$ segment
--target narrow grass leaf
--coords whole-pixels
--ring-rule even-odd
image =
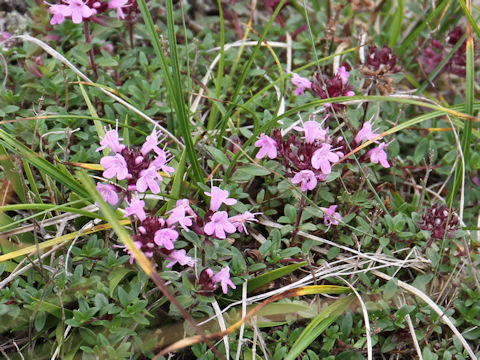
[[[419,24],[406,38],[402,43],[402,45],[398,48],[397,53],[401,56],[405,51],[417,38],[428,24],[431,24],[434,19],[439,17],[439,15],[445,7],[452,0],[443,0],[427,17],[424,21]]]
[[[325,308],[312,320],[302,332],[291,348],[290,351],[285,358],[285,360],[294,360],[324,331],[344,312],[347,310],[350,305],[355,299],[355,295],[351,294],[341,298]]]
[[[171,0],[167,0],[166,4],[167,26],[167,31],[169,42],[171,55],[172,71],[171,71],[159,40],[153,21],[146,4],[145,0],[138,0],[138,5],[145,23],[148,32],[157,57],[160,61],[166,87],[170,100],[175,110],[178,127],[185,143],[185,147],[191,164],[194,178],[197,182],[204,182],[204,175],[199,163],[194,144],[191,135],[189,121],[186,111],[186,107],[180,75],[176,45],[176,40],[174,27],[173,8]]]
[[[38,247],[35,245],[31,246],[1,255],[0,256],[0,263],[12,259],[25,255],[30,254],[36,253],[38,249],[43,250],[61,243],[70,241],[74,239],[80,235],[84,236],[113,228],[108,224],[104,224],[100,225],[94,226],[92,228],[67,234],[60,237],[45,241],[39,243]],[[122,224],[125,225],[130,223],[130,219],[118,221]]]
[[[299,263],[285,266],[262,274],[254,278],[249,280],[247,286],[247,292],[251,292],[282,277],[287,275],[300,268],[306,265],[308,263],[304,261]]]
[[[475,92],[475,62],[474,45],[472,27],[470,23],[467,23],[466,56],[465,103],[464,112],[469,115],[473,115],[474,100]],[[461,141],[461,147],[465,164],[465,170],[461,161],[458,164],[455,172],[453,184],[447,198],[447,203],[451,206],[464,180],[464,171],[469,167],[470,151],[473,125],[473,121],[467,121],[464,126]],[[471,0],[467,0],[467,12],[471,13]]]

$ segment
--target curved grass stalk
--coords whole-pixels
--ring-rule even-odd
[[[46,115],[14,119],[10,120],[6,120],[0,121],[0,125],[3,124],[12,123],[20,121],[39,120],[45,120],[66,119],[79,119],[98,120],[112,125],[116,125],[116,121],[103,118],[95,117],[84,115],[78,115],[70,114],[68,115],[57,114],[53,115]],[[138,133],[143,136],[148,136],[148,134],[141,130],[133,126],[123,123],[118,123],[119,127],[123,127]],[[93,86],[95,84],[90,84]]]
[[[30,216],[22,218],[11,223],[6,225],[0,226],[0,231],[4,231],[16,225],[21,223],[44,215],[53,211],[59,211],[71,213],[76,214],[87,217],[93,218],[97,218],[104,219],[96,213],[89,211],[91,208],[90,206],[80,209],[69,206],[69,205],[80,204],[84,202],[83,198],[82,200],[73,201],[65,204],[60,205],[48,204],[33,203],[27,204],[16,204],[10,205],[0,206],[0,213],[8,211],[25,210],[44,210]],[[55,218],[52,218],[47,220],[50,224]],[[7,234],[3,234],[0,232],[0,236],[7,236]]]
[[[213,341],[220,339],[234,332],[240,328],[242,324],[249,320],[268,304],[287,298],[309,295],[328,294],[343,294],[351,292],[350,288],[341,286],[329,285],[312,285],[289,290],[273,296],[267,299],[249,311],[245,317],[239,320],[229,327],[224,331],[213,333],[206,335],[207,340]],[[180,340],[169,346],[160,352],[154,359],[156,359],[168,353],[199,343],[203,341],[202,337],[197,335]],[[316,317],[322,316],[322,319],[326,318],[337,313],[341,310],[342,313],[348,305],[355,297],[347,296],[337,301],[342,301],[340,305],[334,306],[335,303],[329,306]],[[345,299],[349,299],[349,301],[345,301]]]
[[[449,318],[445,314],[443,310],[427,295],[417,288],[402,281],[398,280],[397,282],[398,286],[410,292],[420,298],[438,314],[441,321],[451,329],[454,334],[461,342],[467,352],[472,359],[477,360],[477,357],[468,343]],[[388,281],[392,279],[392,277],[386,274],[376,270],[370,271],[375,275]]]
[[[474,80],[475,82],[475,69],[474,46],[472,26],[471,21],[467,22],[466,33],[467,37],[466,42],[466,75],[465,106],[464,110],[466,114],[473,115],[473,109],[475,93]],[[451,207],[464,179],[463,174],[469,165],[471,141],[473,125],[473,121],[468,121],[464,127],[461,142],[461,148],[465,164],[459,164],[455,172],[453,184],[447,198],[447,204]],[[471,0],[467,0],[466,5],[466,9],[462,7],[467,14],[470,14],[471,19],[472,5]]]
[[[62,55],[47,44],[40,40],[29,35],[16,35],[11,37],[11,39],[18,38],[26,41],[31,42],[39,46],[53,57],[61,62],[71,69],[75,74],[87,82],[93,84],[94,82],[85,75],[68,60]],[[154,125],[171,138],[178,145],[183,148],[184,144],[177,138],[165,128],[161,126],[154,120],[143,112],[133,106],[123,99],[111,92],[107,90],[102,87],[98,87],[100,91],[110,97],[138,115]]]
[[[29,254],[33,254],[37,252],[37,250],[43,250],[58,244],[65,242],[70,241],[76,238],[79,232],[79,231],[67,234],[60,237],[49,240],[39,243],[38,247],[35,245],[1,255],[0,256],[0,263],[21,256]],[[113,228],[110,224],[101,224],[92,227],[92,228],[84,230],[81,232],[83,236],[106,230]],[[126,225],[130,223],[130,220],[117,220],[122,225]]]

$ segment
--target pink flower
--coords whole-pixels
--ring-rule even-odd
[[[232,289],[236,289],[236,287],[234,283],[230,280],[230,270],[229,266],[227,266],[221,270],[216,274],[213,277],[213,281],[216,283],[221,283],[222,290],[225,295],[228,291],[228,287],[229,285]]]
[[[13,36],[12,35],[11,33],[7,31],[4,31],[0,33],[0,40],[4,41],[9,39]]]
[[[331,164],[339,161],[339,157],[338,153],[331,151],[331,144],[323,143],[320,148],[315,151],[312,157],[311,162],[313,168],[321,170],[323,174],[327,175],[331,173]]]
[[[142,147],[140,151],[144,157],[146,155],[152,150],[154,150],[157,154],[157,151],[163,151],[158,146],[159,142],[160,142],[158,138],[159,132],[158,132],[154,129],[151,134],[146,137],[146,140]],[[113,1],[109,3],[109,8],[111,3],[117,1],[117,0],[113,0]],[[119,1],[121,2],[126,0],[118,0]]]
[[[230,233],[234,233],[236,229],[234,225],[228,220],[228,215],[226,211],[220,211],[213,214],[210,221],[204,226],[204,230],[207,235],[211,235],[215,233],[215,236],[220,239],[225,239],[226,237],[225,232]]]
[[[293,85],[297,87],[294,93],[297,96],[301,95],[299,94],[305,95],[304,90],[306,89],[310,89],[312,85],[311,81],[306,78],[304,78],[295,73],[292,73],[292,77],[291,81]]]
[[[50,5],[49,10],[50,12],[53,16],[51,20],[50,19],[50,24],[53,25],[60,24],[64,22],[65,18],[66,15],[64,13],[67,7],[67,5],[60,4],[56,4],[54,5]]]
[[[374,133],[372,130],[372,125],[370,121],[366,121],[355,137],[354,139],[357,144],[360,144],[362,141],[367,140],[371,140],[378,136],[379,134]],[[375,131],[379,130],[378,129],[378,128],[374,130]]]
[[[101,146],[95,150],[98,152],[108,147],[115,153],[121,153],[121,152],[125,147],[126,146],[122,144],[121,145],[119,141],[124,139],[120,138],[119,137],[118,130],[115,129],[107,131],[104,137],[100,142]]]
[[[132,197],[131,201],[128,207],[125,208],[126,213],[124,217],[129,217],[127,216],[135,215],[142,221],[146,219],[146,214],[144,209],[145,203],[144,201],[139,199],[136,197]]]
[[[337,212],[335,212],[337,205],[333,205],[328,208],[322,207],[319,208],[323,211],[324,211],[324,224],[327,226],[334,225],[338,225],[339,221],[343,220],[342,219],[341,215]]]
[[[174,244],[173,244],[178,238],[178,232],[170,228],[164,228],[159,230],[158,229],[155,233],[154,238],[155,243],[159,246],[161,246],[165,247],[165,249],[169,250],[173,250],[174,248]]]
[[[92,9],[80,0],[64,0],[68,5],[63,11],[63,16],[71,16],[72,20],[75,24],[80,24],[83,20],[83,18],[88,18],[95,14],[96,14],[96,10]]]
[[[266,156],[267,154],[270,159],[272,159],[276,158],[277,154],[277,145],[276,141],[263,133],[262,133],[259,138],[254,144],[256,147],[260,147],[260,149],[256,156],[256,158],[261,159]]]
[[[291,180],[293,184],[296,184],[301,183],[301,190],[305,192],[308,190],[312,190],[316,187],[317,183],[317,180],[315,175],[313,171],[309,170],[302,170],[295,175],[292,180]]]
[[[179,200],[176,207],[170,211],[170,215],[168,219],[167,220],[167,225],[170,226],[178,222],[183,229],[188,232],[189,231],[188,227],[192,225],[192,221],[190,217],[186,216],[186,209],[183,203],[181,201],[183,200]],[[190,208],[189,204],[188,206],[187,204],[188,208]],[[187,202],[188,204],[188,199]]]
[[[346,92],[345,95],[345,96],[352,97],[350,96],[355,96],[355,92],[350,90]]]
[[[379,163],[384,167],[389,169],[390,165],[388,162],[387,157],[387,153],[383,150],[390,144],[384,143],[380,143],[377,147],[370,150],[366,153],[366,157],[370,157],[370,160],[374,163]]]
[[[303,127],[297,127],[299,126],[294,127],[295,130],[306,133],[305,134],[305,138],[306,142],[310,144],[315,142],[316,140],[320,140],[325,141],[325,140],[327,136],[327,130],[322,129],[320,124],[318,122],[310,120],[304,123],[303,122]]]
[[[111,9],[115,9],[117,14],[117,18],[120,19],[124,19],[125,17],[125,15],[122,9],[122,7],[126,7],[128,2],[128,0],[113,0],[108,3],[108,8]]]
[[[167,153],[163,150],[157,147],[158,148],[154,149],[157,155],[157,157],[153,160],[152,164],[156,167],[157,170],[162,170],[169,178],[170,174],[170,173],[174,172],[174,168],[167,165],[168,160],[167,157]]]
[[[186,255],[186,251],[183,249],[179,250],[174,250],[167,256],[167,260],[168,260],[172,261],[170,263],[166,265],[167,269],[172,267],[177,263],[178,263],[183,266],[187,265],[185,266],[193,267],[196,261],[192,258]]]
[[[339,76],[341,80],[343,85],[346,85],[348,81],[349,75],[349,73],[344,66],[340,66],[337,71],[337,75]],[[348,94],[347,96],[349,96]]]
[[[262,213],[251,213],[248,211],[244,212],[246,213],[236,215],[230,218],[229,221],[236,227],[239,232],[245,231],[246,234],[248,234],[245,224],[247,222],[253,221],[254,222],[259,222],[257,221],[259,220],[255,219],[255,215],[260,214]]]
[[[223,190],[215,186],[211,186],[211,192],[205,192],[205,194],[211,198],[210,206],[210,210],[214,211],[214,212],[218,210],[223,203],[227,205],[233,205],[237,203],[237,200],[232,198],[228,198],[229,194],[228,190]]]
[[[153,194],[158,194],[160,191],[160,187],[157,181],[162,181],[162,178],[158,172],[156,166],[150,166],[149,168],[141,171],[140,176],[136,183],[137,190],[141,192],[145,192],[149,188]]]
[[[117,204],[119,199],[116,190],[115,186],[114,186],[110,184],[106,184],[98,183],[96,187],[98,192],[99,192],[105,202],[106,202],[113,206]]]
[[[100,160],[100,164],[104,167],[105,171],[103,172],[103,176],[109,179],[115,176],[120,180],[126,179],[129,175],[128,171],[127,164],[123,156],[117,153],[113,156],[105,156]]]
[[[190,203],[188,199],[181,199],[176,201],[176,207],[182,206],[185,209],[186,213],[193,217],[196,217],[196,215],[192,208],[190,207]]]

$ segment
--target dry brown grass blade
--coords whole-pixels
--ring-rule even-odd
[[[9,204],[10,200],[13,190],[14,190],[13,185],[9,180],[5,179],[1,179],[0,182],[0,206],[4,206],[8,204]]]
[[[292,289],[273,296],[267,299],[249,311],[247,313],[245,317],[239,320],[225,330],[219,332],[208,334],[204,336],[197,335],[182,339],[174,343],[163,350],[159,354],[155,356],[154,360],[169,353],[191,346],[206,340],[213,341],[217,340],[234,332],[240,328],[242,324],[246,323],[249,320],[268,304],[287,298],[308,295],[323,293],[337,294],[350,292],[350,289],[342,286],[318,285],[314,285],[312,286],[308,286]]]

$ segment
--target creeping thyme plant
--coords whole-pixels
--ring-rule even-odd
[[[478,220],[480,197],[480,163],[478,121],[478,8],[470,1],[377,1],[369,0],[287,1],[57,0],[39,1],[21,0],[0,5],[0,220],[0,355],[1,359],[328,359],[475,359],[480,357],[480,254]]]

